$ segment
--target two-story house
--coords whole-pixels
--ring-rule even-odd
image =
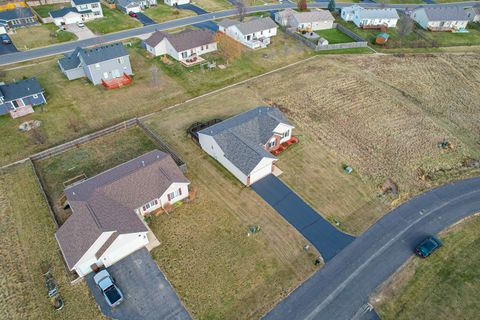
[[[397,10],[392,8],[364,8],[358,5],[352,5],[354,6],[345,7],[341,9],[341,16],[343,20],[348,21],[352,21],[357,27],[362,28],[375,28],[380,27],[395,28],[399,19],[399,16]]]
[[[31,78],[22,80],[7,84],[3,83],[0,83],[0,115],[6,114],[10,114],[13,119],[34,112],[33,107],[38,105],[45,104],[46,100],[44,94],[44,90],[36,78]]]
[[[102,84],[106,85],[113,80],[129,79],[129,76],[133,74],[130,63],[129,55],[122,43],[115,43],[87,49],[83,49],[79,47],[72,52],[67,54],[58,61],[59,67],[69,80],[77,79],[82,77],[86,77],[95,85]]]
[[[11,29],[33,25],[38,24],[38,20],[30,8],[19,7],[14,9],[2,11],[0,13],[0,26],[7,31]]]
[[[156,56],[167,54],[176,60],[183,62],[194,61],[196,62],[201,61],[200,56],[207,53],[217,51],[217,44],[214,38],[214,34],[210,30],[204,29],[198,29],[194,30],[188,29],[181,32],[173,34],[170,34],[159,31],[155,31],[150,37],[145,40],[145,43],[147,51]]]
[[[49,12],[50,16],[55,24],[57,26],[89,21],[103,17],[103,13],[101,5],[99,0],[71,0],[71,7],[67,7],[57,10]]]
[[[179,168],[170,155],[158,150],[154,150],[143,155],[67,188],[64,192],[72,211],[71,215],[55,234],[58,243],[69,270],[81,277],[101,267],[108,267],[137,250],[149,245],[148,229],[143,220],[143,215],[163,207],[167,207],[188,197],[189,193],[189,182]]]
[[[284,143],[292,139],[292,131],[294,127],[278,108],[261,106],[235,116],[198,131],[198,141],[203,150],[219,162],[239,180],[244,184],[248,186],[272,173],[277,159],[272,153]]]
[[[270,44],[270,37],[276,36],[278,27],[270,17],[264,17],[262,18],[255,18],[251,20],[243,22],[230,19],[225,19],[218,23],[219,31],[224,33],[235,40],[252,49],[264,48]]]

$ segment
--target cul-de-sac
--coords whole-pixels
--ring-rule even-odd
[[[480,1],[456,0],[0,0],[0,311],[0,319],[88,320],[99,319],[138,320],[475,320],[480,315]]]

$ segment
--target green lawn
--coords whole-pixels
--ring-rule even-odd
[[[456,226],[449,232],[441,236],[444,246],[427,259],[414,258],[381,290],[380,294],[372,299],[374,303],[378,304],[377,310],[382,318],[386,320],[428,319],[446,320],[455,319],[478,319],[480,312],[480,270],[478,266],[480,262],[480,217],[474,217]]]
[[[129,16],[121,11],[117,9],[110,9],[102,5],[102,8],[104,17],[100,19],[93,20],[86,23],[86,26],[96,34],[105,34],[124,30],[143,26],[138,20]]]
[[[76,40],[78,38],[72,33],[60,30],[52,23],[48,24],[44,24],[16,29],[15,33],[10,35],[13,42],[19,50],[26,50],[38,47],[41,47],[64,42]]]
[[[316,33],[327,40],[328,40],[329,44],[336,44],[341,43],[356,42],[352,38],[335,28],[333,29],[319,30],[314,32]]]
[[[38,172],[54,210],[61,223],[68,217],[69,213],[62,209],[58,200],[62,195],[65,187],[63,183],[68,180],[83,174],[88,178],[106,170],[143,154],[156,148],[156,146],[153,141],[149,139],[139,127],[134,127],[129,129],[116,132],[83,145],[79,148],[75,148],[56,156],[41,160],[35,162]]]
[[[32,7],[42,18],[49,17],[49,13],[50,11],[54,11],[60,9],[64,7],[70,7],[69,3],[64,3],[60,4],[50,4]]]
[[[157,22],[162,22],[196,15],[195,13],[189,10],[183,10],[172,7],[165,4],[159,4],[158,5],[150,8],[146,9],[144,13],[151,18]]]

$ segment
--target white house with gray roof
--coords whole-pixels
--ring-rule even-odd
[[[467,11],[468,18],[473,22],[480,22],[480,5],[477,5],[468,10]]]
[[[133,12],[137,13],[142,11],[142,9],[145,9],[149,7],[157,5],[157,0],[115,0],[116,7],[120,10],[123,11],[128,14],[128,13]]]
[[[273,107],[261,106],[243,113],[201,130],[198,133],[198,137],[199,143],[203,150],[219,162],[247,187],[273,172],[274,168],[274,164],[278,159],[269,152],[277,149],[282,143],[291,139],[294,126],[287,119],[279,109]]]
[[[217,44],[214,38],[214,34],[210,30],[202,29],[191,30],[191,28],[178,33],[172,34],[159,31],[155,31],[150,37],[145,40],[145,43],[147,51],[156,56],[167,54],[178,61],[185,61],[193,58],[197,58],[204,54],[216,51],[217,49]]]
[[[362,28],[385,26],[389,28],[395,28],[397,23],[399,19],[399,16],[396,9],[390,8],[364,8],[358,5],[352,5],[354,6],[345,7],[341,9],[341,16],[343,20],[348,21],[352,21],[357,27]]]
[[[149,243],[156,240],[143,221],[143,214],[171,205],[188,197],[189,192],[188,187],[190,182],[185,177],[170,155],[158,150],[154,150],[143,155],[74,185],[67,187],[64,192],[73,213],[58,230],[55,235],[69,270],[75,272],[81,277],[100,267],[108,267],[132,253],[144,247],[150,247]]]
[[[49,12],[49,16],[50,15],[55,25],[59,26],[62,25],[72,24],[80,22],[84,22],[104,17],[101,5],[99,0],[71,0],[71,7],[67,7],[57,10]]]
[[[434,6],[436,7],[427,6],[425,7],[417,8],[411,12],[410,17],[420,25],[424,29],[432,31],[458,31],[465,30],[469,21],[468,12],[461,6]]]
[[[279,24],[286,27],[290,27],[301,30],[307,30],[312,31],[329,29],[333,28],[334,18],[332,14],[329,11],[320,9],[307,12],[299,12],[289,8],[282,11],[276,12],[274,16],[275,21]]]
[[[133,74],[131,67],[128,53],[122,43],[114,43],[106,45],[87,49],[83,49],[79,47],[71,53],[65,54],[65,57],[60,59],[58,62],[60,68],[70,81],[71,80],[86,77],[95,85],[101,84],[103,80],[107,81],[118,78],[122,78],[125,74],[129,76]]]
[[[252,49],[265,48],[270,42],[270,37],[276,36],[278,27],[270,17],[264,17],[262,18],[255,18],[251,20],[242,22],[230,19],[225,19],[218,23],[219,31],[224,33],[239,42]]]

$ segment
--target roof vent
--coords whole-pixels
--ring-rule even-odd
[[[142,163],[143,168],[145,165],[145,161],[144,160],[141,161]]]

